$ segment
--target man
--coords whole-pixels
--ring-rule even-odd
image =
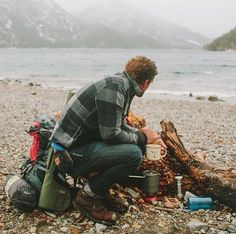
[[[78,91],[71,99],[66,106],[59,121],[54,130],[51,139],[54,142],[58,143],[68,149],[74,161],[73,174],[79,176],[87,176],[91,173],[98,172],[95,176],[91,177],[82,189],[77,194],[73,203],[74,207],[78,209],[83,213],[96,222],[107,224],[112,224],[116,221],[116,216],[114,212],[124,213],[128,208],[116,198],[112,197],[109,191],[113,184],[123,180],[130,174],[135,171],[142,161],[142,157],[145,151],[145,145],[151,143],[160,144],[163,148],[167,148],[158,134],[147,127],[137,130],[127,125],[125,118],[128,114],[131,103],[134,96],[141,97],[148,88],[157,73],[157,69],[155,63],[146,57],[141,56],[137,56],[128,61],[125,67],[125,71],[103,79]]]

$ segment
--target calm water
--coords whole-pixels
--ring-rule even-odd
[[[58,86],[67,89],[78,88],[89,82],[101,79],[106,75],[112,74],[123,70],[123,66],[130,57],[137,55],[144,55],[149,57],[156,61],[158,67],[159,73],[151,88],[150,92],[159,94],[163,93],[181,95],[187,95],[191,92],[195,95],[216,95],[223,97],[236,99],[236,51],[228,52],[212,52],[200,50],[148,50],[114,49],[13,49],[0,49],[0,79],[6,78],[28,80],[38,82],[48,86]]]

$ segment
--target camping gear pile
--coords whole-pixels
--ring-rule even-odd
[[[55,161],[54,149],[50,146],[49,141],[50,136],[58,118],[58,114],[54,115],[41,115],[34,121],[27,132],[34,139],[30,147],[30,156],[20,167],[21,171],[21,175],[9,174],[7,177],[4,184],[4,191],[14,207],[15,208],[21,211],[31,212],[37,207],[57,211],[65,211],[71,204],[73,190],[66,180],[66,175],[60,172],[56,166],[54,161]]]

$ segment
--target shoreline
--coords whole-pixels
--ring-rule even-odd
[[[167,100],[189,101],[195,101],[200,102],[198,101],[217,102],[224,102],[228,104],[236,104],[236,97],[223,95],[222,96],[218,93],[210,92],[209,93],[203,92],[183,92],[185,91],[177,92],[179,91],[173,92],[169,91],[159,90],[150,89],[144,94],[142,98],[149,99],[158,98],[156,99]],[[61,84],[58,85],[52,84],[54,82],[50,82],[43,85],[43,81],[35,82],[34,80],[28,79],[5,78],[1,79],[0,77],[0,83],[7,83],[11,84],[18,83],[24,85],[29,85],[41,87],[44,89],[55,90],[60,90],[64,92],[74,91],[78,90],[89,83],[79,84],[81,85],[76,85],[75,84],[76,88],[73,88],[69,86],[65,87]],[[209,99],[214,99],[212,100],[207,100]]]

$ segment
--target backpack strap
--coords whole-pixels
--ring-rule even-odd
[[[71,165],[73,165],[73,160],[70,155],[66,148],[65,148],[59,144],[54,142],[52,142],[51,144],[52,150],[53,148],[54,153],[58,153],[62,155],[62,158],[63,156],[65,160],[64,163],[66,162],[65,161],[68,163]],[[76,187],[76,184],[78,177],[74,176],[72,176],[74,180],[74,187]]]
[[[61,151],[61,152],[65,151],[65,148],[58,144],[54,142],[53,143],[52,141],[51,146],[54,150],[55,151]]]

